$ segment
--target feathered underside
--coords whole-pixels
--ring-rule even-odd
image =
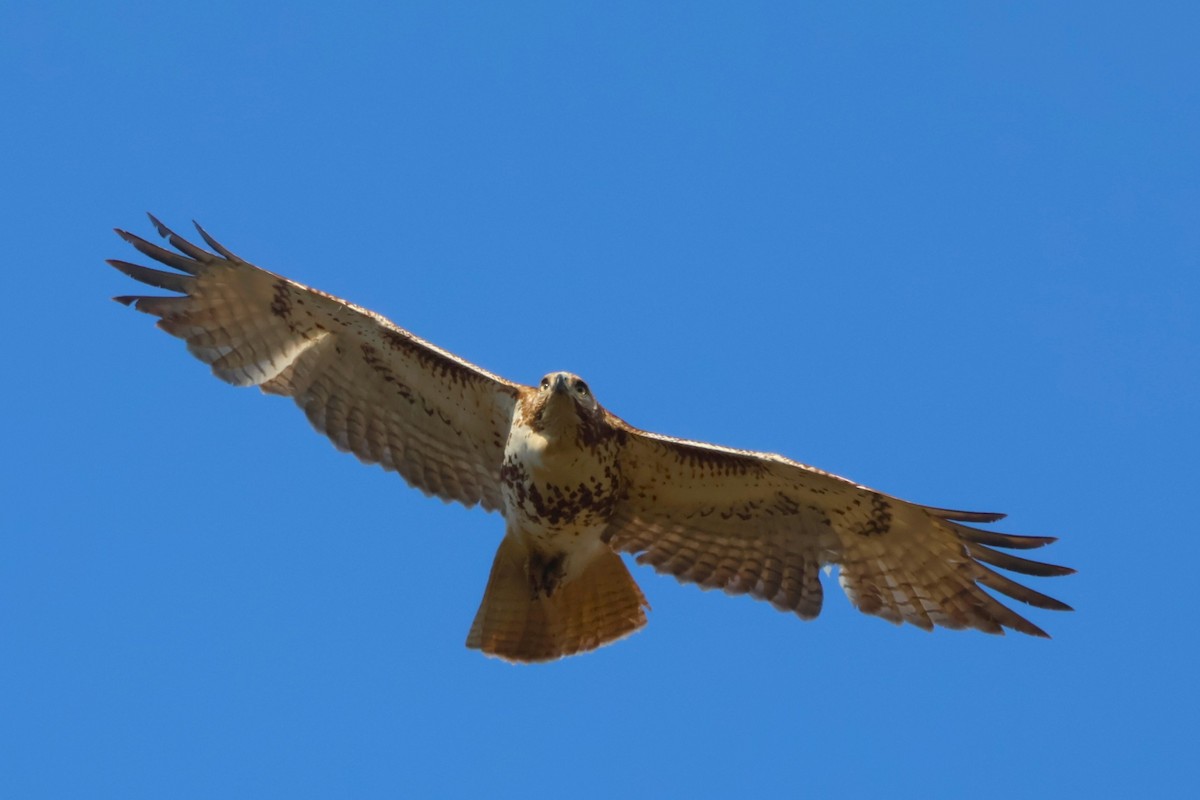
[[[897,623],[1045,635],[1043,630],[1000,602],[990,591],[1042,609],[1069,610],[1068,605],[1018,583],[992,568],[1037,577],[1068,575],[1074,570],[1006,553],[1042,547],[1055,539],[990,532],[973,526],[999,520],[1003,515],[942,509],[906,502],[774,454],[736,450],[643,432],[600,409],[608,433],[621,441],[617,464],[621,490],[604,538],[611,546],[685,582],[761,599],[807,619],[818,615],[823,601],[820,568],[835,564],[840,585],[858,608]],[[164,271],[117,260],[108,263],[136,280],[176,294],[172,296],[123,296],[115,299],[159,318],[159,327],[180,339],[225,382],[292,397],[320,432],[364,461],[393,470],[429,495],[504,511],[501,466],[517,400],[535,391],[494,375],[424,341],[370,311],[251,265],[196,228],[213,253],[181,238],[151,217],[174,251],[119,230],[118,234],[143,254],[177,271]]]
[[[1005,515],[942,509],[909,503],[774,454],[735,450],[647,433],[612,418],[629,433],[620,466],[628,488],[606,536],[611,546],[683,581],[736,594],[748,594],[808,620],[820,613],[824,596],[819,572],[825,565],[837,565],[840,585],[857,608],[896,623],[908,622],[928,630],[936,626],[1002,633],[1007,628],[1043,638],[1047,633],[990,595],[985,588],[1035,607],[1070,611],[1068,605],[1016,582],[989,567],[1035,576],[1071,575],[1072,569],[1026,559],[995,548],[1022,550],[1042,547],[1056,539],[989,532],[963,523],[992,523]]]
[[[168,250],[120,229],[116,232],[141,253],[179,272],[167,272],[117,260],[107,262],[136,280],[181,296],[122,296],[114,299],[160,318],[159,328],[186,341],[190,353],[211,366],[216,377],[238,386],[257,385],[265,392],[293,397],[315,427],[342,449],[396,472],[425,493],[497,511],[502,505],[499,471],[512,411],[521,388],[422,340],[370,311],[254,266],[223,247],[197,225],[198,232],[215,252],[208,252],[177,235],[151,216],[151,221],[176,251]]]

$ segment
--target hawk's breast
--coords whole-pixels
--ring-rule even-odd
[[[584,533],[599,533],[607,525],[620,490],[616,442],[582,440],[572,426],[556,435],[547,430],[537,430],[517,413],[506,444],[501,476],[506,518],[509,524],[540,540],[572,539]]]

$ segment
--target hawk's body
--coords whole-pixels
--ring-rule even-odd
[[[617,552],[636,553],[639,561],[703,587],[749,594],[807,619],[818,615],[823,599],[819,568],[836,564],[840,584],[858,608],[896,622],[1002,632],[1005,627],[1044,637],[1043,631],[984,592],[982,586],[1044,609],[1068,607],[993,571],[987,564],[1030,575],[1064,575],[1072,570],[1028,560],[992,548],[1038,548],[1054,539],[987,532],[962,523],[994,521],[1002,516],[914,505],[776,455],[728,449],[639,431],[603,409],[576,375],[551,373],[538,388],[511,383],[441,350],[370,312],[255,267],[200,232],[217,254],[208,253],[155,223],[179,254],[120,231],[139,251],[186,274],[163,272],[120,261],[109,262],[138,280],[183,296],[116,298],[156,316],[223,380],[293,397],[316,428],[365,461],[380,464],[429,494],[503,513],[507,527],[467,644],[512,661],[539,661],[587,650],[629,634],[645,624],[645,601]]]
[[[537,661],[589,649],[628,634],[645,624],[644,599],[622,562],[604,540],[622,491],[619,457],[627,433],[610,423],[579,377],[560,372],[545,377],[539,390],[527,390],[517,403],[501,469],[506,533],[467,644],[505,657]],[[546,627],[562,628],[555,636],[544,636]]]

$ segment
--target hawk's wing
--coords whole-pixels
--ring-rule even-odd
[[[773,454],[735,450],[643,432],[612,418],[628,432],[621,458],[621,474],[626,487],[606,537],[615,549],[637,554],[637,560],[685,581],[735,594],[748,593],[807,619],[817,616],[823,603],[819,568],[836,563],[842,588],[858,608],[897,623],[908,621],[921,627],[975,628],[997,634],[1007,628],[1042,637],[1046,633],[983,591],[982,586],[1043,609],[1070,610],[1067,605],[1016,583],[989,568],[987,564],[1026,574],[1044,576],[1070,574],[1073,570],[1017,557],[992,548],[1030,549],[1053,542],[1054,538],[1016,536],[975,529],[962,522],[992,522],[1004,515],[945,510],[911,504]]]
[[[242,260],[196,228],[216,253],[206,251],[179,237],[151,216],[158,230],[179,252],[172,252],[119,229],[118,234],[142,253],[185,274],[155,270],[121,261],[109,264],[141,282],[184,295],[168,297],[126,296],[115,299],[159,318],[160,328],[186,341],[191,354],[211,365],[216,376],[236,386],[257,385],[265,392],[292,396],[315,427],[342,449],[398,473],[425,493],[491,509],[502,508],[499,473],[513,409],[521,388],[429,344],[374,313],[266,271]]]

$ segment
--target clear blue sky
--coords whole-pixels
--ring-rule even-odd
[[[632,796],[1091,796],[1196,789],[1197,388],[1200,381],[1200,75],[1194,3],[649,4],[14,3],[0,6],[0,183],[7,303],[0,506],[0,797],[35,797]],[[747,599],[697,591],[642,567],[634,571],[654,608],[648,628],[618,646],[543,667],[515,668],[462,647],[503,523],[501,518],[427,499],[394,476],[336,452],[288,401],[222,385],[147,319],[107,300],[134,287],[102,259],[132,257],[111,227],[151,234],[144,210],[182,229],[192,217],[253,262],[360,303],[498,373],[528,383],[554,368],[580,372],[614,412],[647,429],[785,454],[921,503],[1010,512],[999,530],[1062,537],[1044,556],[1080,573],[1036,584],[1077,607],[1073,615],[1029,610],[1054,640],[900,628],[857,613],[829,581],[824,615],[808,624]]]

